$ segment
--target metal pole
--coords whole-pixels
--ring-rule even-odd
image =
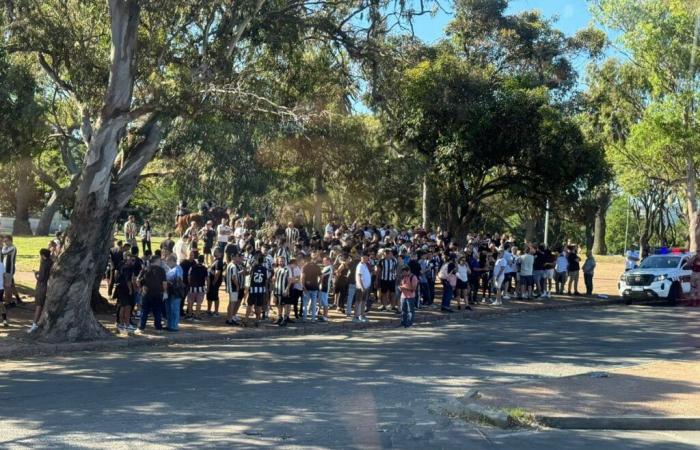
[[[544,241],[545,248],[546,247],[548,247],[549,222],[549,201],[547,198],[546,202],[545,217]]]
[[[627,255],[627,250],[628,236],[629,230],[630,210],[630,198],[628,195],[627,202],[627,214],[626,221],[625,238],[624,251],[623,255]]]

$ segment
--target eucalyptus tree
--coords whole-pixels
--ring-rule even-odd
[[[362,58],[367,52],[367,36],[376,20],[402,20],[416,13],[407,2],[386,0],[245,0],[238,2],[219,0],[15,0],[2,4],[8,24],[5,30],[10,51],[32,55],[61,92],[73,100],[81,117],[81,137],[86,148],[64,250],[54,267],[49,282],[46,308],[39,324],[41,338],[49,341],[82,340],[104,337],[107,333],[94,317],[89,307],[90,295],[97,273],[103,270],[112,237],[112,226],[134,191],[144,168],[154,156],[172,121],[179,117],[188,117],[208,108],[225,109],[230,113],[256,108],[268,111],[278,109],[258,89],[254,63],[263,51],[282,55],[288,47],[308,45],[316,41],[332,41],[352,58]],[[297,114],[283,117],[291,121],[304,120]]]

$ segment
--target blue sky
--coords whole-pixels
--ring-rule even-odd
[[[510,0],[507,12],[513,14],[529,10],[538,10],[547,18],[558,17],[555,26],[568,35],[572,35],[577,31],[586,27],[594,21],[590,12],[587,0]],[[451,18],[450,14],[441,11],[434,18],[427,15],[416,18],[414,28],[416,35],[425,42],[432,43],[444,37],[444,31]],[[583,82],[587,61],[584,57],[574,60],[574,65],[580,75],[579,82]],[[448,1],[441,1],[444,8],[449,8]],[[611,55],[615,54],[614,49],[609,49],[608,54]]]

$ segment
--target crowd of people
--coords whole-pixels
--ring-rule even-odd
[[[586,295],[592,295],[595,260],[590,252],[582,259],[578,245],[569,243],[552,248],[532,242],[517,243],[512,236],[505,234],[472,234],[456,239],[447,231],[354,223],[350,224],[328,223],[322,233],[308,233],[304,227],[266,223],[259,227],[250,216],[223,220],[216,225],[210,219],[200,226],[195,220],[179,235],[168,234],[155,251],[151,248],[151,228],[147,220],[140,228],[132,216],[124,225],[122,240],[116,240],[111,250],[107,274],[109,295],[118,301],[116,324],[119,332],[130,333],[145,329],[151,315],[156,329],[177,331],[181,320],[200,321],[204,315],[219,317],[228,325],[255,324],[268,319],[282,327],[294,322],[328,322],[329,311],[335,309],[354,322],[368,322],[367,312],[372,310],[400,316],[403,327],[412,326],[417,309],[438,308],[447,314],[479,303],[498,306],[513,298],[526,300],[564,294],[579,295],[579,275],[583,272]],[[228,301],[227,311],[220,311],[220,297],[224,293]]]

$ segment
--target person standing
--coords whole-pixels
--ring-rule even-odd
[[[173,255],[169,255],[166,261],[167,266],[166,279],[168,283],[168,298],[166,301],[166,309],[167,323],[166,330],[172,332],[177,332],[179,327],[181,304],[186,294],[186,289],[184,281],[184,275],[182,267],[177,264],[177,258]]]
[[[317,263],[314,252],[308,259],[306,263],[302,268],[301,283],[303,288],[302,321],[306,321],[310,309],[312,322],[317,321],[318,306],[320,294],[320,287],[321,269]]]
[[[579,296],[580,294],[578,290],[579,275],[580,269],[580,258],[577,253],[576,246],[571,246],[567,257],[568,263],[568,295],[572,295]],[[573,293],[572,290],[572,283],[573,285]]]
[[[14,277],[16,270],[16,266],[17,250],[13,243],[13,237],[10,235],[6,235],[3,240],[3,246],[1,251],[2,255],[2,260],[5,269],[4,276],[4,296],[6,303],[7,303],[13,306],[22,304],[14,281]],[[14,303],[12,300],[14,294]]]
[[[532,253],[531,247],[526,245],[520,258],[520,280],[521,296],[527,299],[532,298],[534,281],[534,266],[535,258]]]
[[[40,266],[38,271],[34,272],[36,280],[35,299],[35,310],[33,322],[27,333],[31,334],[38,329],[38,322],[41,316],[45,303],[47,292],[47,284],[53,263],[50,252],[47,248],[40,249]]]
[[[582,268],[586,290],[586,295],[591,296],[593,292],[593,281],[596,262],[594,258],[593,253],[589,250],[587,253],[587,257]]]
[[[283,327],[289,323],[289,317],[291,306],[290,292],[293,284],[291,280],[291,273],[290,269],[287,265],[284,257],[278,256],[276,260],[276,267],[273,273],[272,288],[278,310],[278,318],[275,324]]]
[[[567,250],[561,249],[556,259],[555,268],[555,283],[556,287],[555,291],[557,295],[562,295],[566,284],[569,263],[566,251]]]
[[[115,283],[114,290],[117,301],[118,310],[117,315],[117,328],[118,332],[134,332],[135,328],[131,323],[131,314],[135,304],[135,294],[137,289],[135,281],[136,277],[135,268],[135,257],[129,253],[126,253],[124,258],[117,269],[115,276]]]
[[[212,264],[212,255],[214,244],[216,237],[216,232],[213,227],[213,222],[209,219],[199,233],[199,237],[203,242],[203,253],[205,257],[205,264],[210,265]]]
[[[267,290],[267,277],[268,273],[267,269],[264,265],[264,259],[262,255],[258,255],[252,268],[250,274],[250,285],[248,299],[248,307],[246,313],[246,318],[248,318],[252,309],[254,309],[255,315],[255,326],[258,327],[262,317],[262,313],[265,302],[265,298]]]
[[[217,227],[216,231],[217,235],[217,245],[220,251],[223,255],[230,238],[233,234],[232,228],[230,227],[226,218],[222,218],[220,223]]]
[[[286,241],[289,246],[293,248],[299,239],[300,234],[298,228],[295,227],[293,222],[289,222],[285,232]]]
[[[195,261],[189,269],[188,283],[189,289],[187,311],[189,317],[196,321],[201,320],[201,306],[204,298],[207,275],[208,275],[207,269],[204,265],[204,255],[197,255]]]
[[[416,304],[416,293],[418,286],[418,279],[410,270],[408,266],[404,266],[402,269],[402,275],[399,287],[401,292],[401,309],[402,317],[401,324],[406,328],[412,326],[415,314]]]
[[[127,222],[125,222],[124,227],[125,241],[133,246],[137,244],[136,239],[137,231],[138,231],[136,222],[135,221],[135,216],[129,214]]]
[[[333,286],[333,268],[330,257],[324,256],[322,261],[323,265],[321,273],[320,300],[321,306],[323,309],[323,315],[319,317],[319,321],[328,322],[329,320],[328,314],[329,304],[329,293],[332,292]]]
[[[368,266],[369,259],[367,253],[362,253],[360,262],[357,266],[355,274],[355,281],[357,292],[355,300],[355,317],[352,322],[370,322],[364,315],[367,302],[372,289],[371,277],[371,273]],[[348,304],[350,304],[350,300],[348,300]]]
[[[237,314],[241,303],[242,297],[241,292],[243,289],[243,270],[240,264],[241,259],[239,254],[229,254],[227,256],[228,264],[226,268],[226,273],[225,280],[228,297],[227,319],[226,324],[231,325],[240,325],[240,319]]]
[[[492,304],[492,305],[497,306],[502,306],[502,291],[503,293],[508,264],[507,260],[504,255],[505,253],[504,251],[500,251],[497,259],[494,265],[493,272],[493,280],[494,288],[496,292],[496,298]]]
[[[161,266],[158,256],[153,256],[150,260],[150,264],[142,272],[139,279],[143,294],[141,319],[139,328],[141,331],[145,330],[149,314],[153,312],[154,320],[154,326],[156,330],[162,330],[162,318],[163,302],[168,299],[168,287],[165,270]]]
[[[207,302],[207,315],[218,317],[219,315],[219,292],[223,279],[224,265],[222,257],[222,253],[217,247],[214,251],[214,260],[208,269],[207,286],[206,294]],[[212,314],[212,305],[214,309]]]
[[[4,265],[2,261],[0,261],[0,316],[2,320],[3,327],[9,327],[8,319],[7,316],[7,312],[4,299],[4,281],[5,269]]]
[[[149,254],[147,253],[152,251],[151,245],[152,235],[152,231],[150,223],[147,219],[142,226],[139,233],[141,239],[142,247],[144,255]]]
[[[380,287],[381,303],[380,311],[384,311],[391,308],[395,311],[398,311],[398,306],[394,304],[394,298],[396,287],[397,270],[398,266],[396,258],[394,257],[391,249],[386,248],[382,254],[382,258],[376,266],[376,270],[379,280]]]

